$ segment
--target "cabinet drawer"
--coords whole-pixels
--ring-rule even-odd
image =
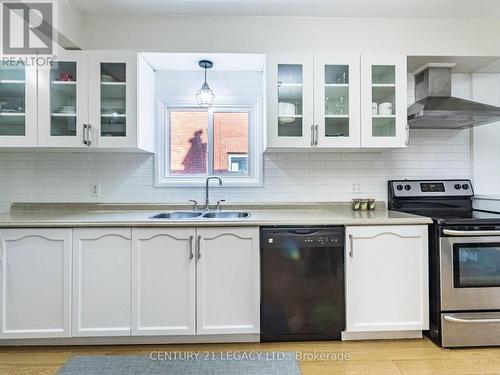
[[[442,347],[449,347],[482,346],[500,345],[500,312],[476,312],[474,313],[449,313],[441,315],[442,333]]]

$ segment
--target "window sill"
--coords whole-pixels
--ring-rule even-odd
[[[172,178],[166,179],[156,180],[154,186],[159,188],[166,187],[164,188],[173,187],[205,187],[206,182],[206,178],[205,177],[201,178]],[[248,188],[257,187],[263,187],[263,181],[259,179],[255,178],[233,178],[221,176],[214,176],[216,177],[220,177],[223,183],[222,187],[214,182],[209,186],[216,188],[229,188],[250,187]]]

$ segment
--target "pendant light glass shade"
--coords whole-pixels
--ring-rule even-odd
[[[206,82],[205,81],[201,88],[197,93],[196,96],[197,101],[199,106],[207,108],[212,106],[214,102],[215,96],[214,94]]]
[[[199,61],[199,66],[204,69],[205,77],[204,83],[200,89],[196,94],[196,98],[199,106],[206,108],[210,107],[214,104],[215,96],[213,92],[210,88],[206,81],[206,70],[212,68],[213,64],[211,61],[205,60]]]

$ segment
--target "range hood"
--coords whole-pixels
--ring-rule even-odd
[[[408,125],[413,128],[428,129],[457,129],[470,127],[500,121],[500,107],[483,104],[451,96],[451,68],[455,64],[428,64],[415,72],[415,94],[416,102],[408,108]]]

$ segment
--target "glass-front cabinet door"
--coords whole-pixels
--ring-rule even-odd
[[[107,51],[94,51],[90,53],[89,64],[89,80],[90,90],[89,103],[92,140],[99,147],[134,147],[137,138],[136,129],[136,76],[136,57],[135,53]]]
[[[407,142],[407,107],[406,90],[407,84],[406,57],[398,55],[384,55],[376,56],[361,56],[361,125],[362,132],[361,147],[404,147]]]
[[[267,94],[268,100],[267,111],[268,115],[267,122],[267,148],[308,147],[314,146],[313,100],[313,57],[300,55],[272,55],[267,57]]]
[[[32,147],[37,145],[37,116],[36,112],[37,104],[37,74],[36,67],[30,67],[20,63],[18,60],[6,60],[0,61],[0,147]]]
[[[315,68],[314,72],[315,82],[315,112],[314,116],[315,128],[315,144],[319,147],[360,147],[360,115],[359,111],[360,99],[360,66],[359,56],[314,56]]]
[[[39,67],[38,73],[39,93],[38,103],[39,119],[39,146],[44,147],[89,147],[86,129],[88,118],[88,78],[86,53],[78,51],[68,51],[58,56],[58,60],[53,62],[50,67]]]

